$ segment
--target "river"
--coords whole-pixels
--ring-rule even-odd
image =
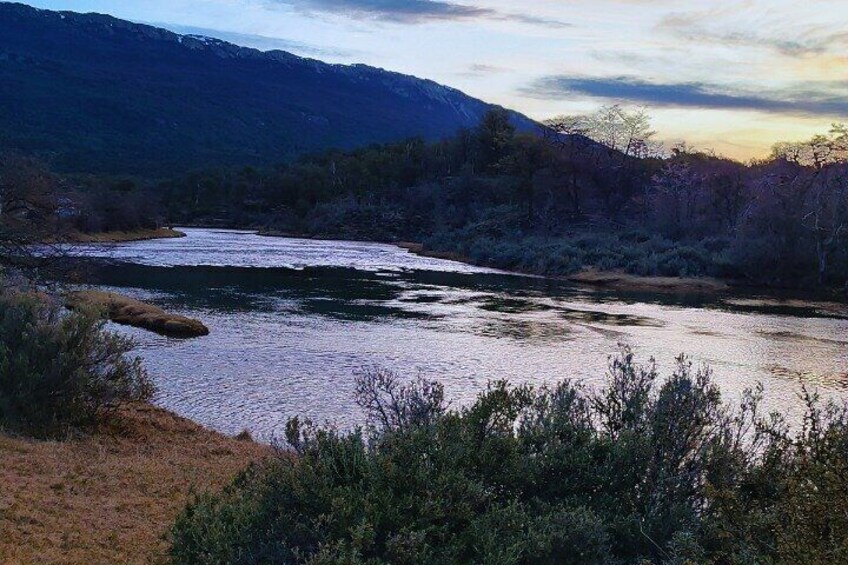
[[[675,357],[684,352],[697,364],[709,365],[726,398],[735,401],[746,387],[764,383],[766,408],[797,419],[803,410],[797,395],[802,382],[830,397],[843,397],[848,386],[848,316],[827,307],[748,294],[706,296],[607,292],[554,280],[510,274],[449,261],[419,257],[395,246],[366,243],[273,238],[232,230],[184,229],[188,237],[112,245],[87,245],[75,251],[85,256],[110,258],[117,262],[92,274],[97,283],[199,319],[211,328],[211,336],[192,340],[169,339],[131,328],[114,327],[133,337],[158,388],[157,404],[230,435],[245,430],[266,441],[281,437],[287,419],[295,415],[348,428],[364,420],[353,399],[354,375],[377,366],[391,369],[410,379],[420,375],[443,382],[453,406],[469,402],[493,379],[507,379],[515,383],[552,384],[568,377],[594,388],[602,384],[609,356],[627,343],[645,363],[653,356],[665,375],[673,368]]]

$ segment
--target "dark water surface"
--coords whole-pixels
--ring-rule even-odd
[[[725,395],[733,399],[758,381],[765,385],[767,406],[796,418],[802,409],[797,394],[801,381],[818,387],[825,396],[843,396],[848,385],[848,319],[837,305],[820,305],[750,296],[711,297],[608,293],[541,278],[517,276],[448,261],[417,257],[393,246],[363,243],[267,238],[246,232],[188,229],[186,238],[83,248],[82,254],[122,261],[96,272],[97,282],[204,321],[213,330],[209,337],[188,341],[168,339],[135,329],[119,328],[134,337],[159,389],[157,403],[199,422],[231,434],[246,429],[265,440],[282,434],[286,420],[294,414],[351,427],[363,419],[352,399],[353,379],[358,371],[376,366],[392,368],[411,378],[419,374],[442,381],[453,404],[468,402],[493,379],[544,384],[571,378],[593,386],[602,382],[608,358],[621,342],[631,345],[642,360],[654,356],[662,370],[668,371],[683,351],[698,363],[709,363]]]

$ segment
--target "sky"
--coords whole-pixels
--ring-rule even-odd
[[[25,2],[40,8],[106,13],[121,18],[165,27],[177,32],[202,34],[265,50],[280,49],[334,63],[362,63],[434,80],[460,89],[473,96],[523,112],[534,119],[590,112],[607,103],[647,108],[659,136],[668,146],[683,141],[695,147],[742,160],[766,156],[774,141],[803,139],[828,130],[831,123],[848,121],[848,0],[442,0],[34,0]]]

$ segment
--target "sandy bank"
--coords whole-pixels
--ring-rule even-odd
[[[119,294],[100,291],[89,290],[69,293],[66,298],[66,304],[71,309],[83,307],[91,307],[103,310],[109,319],[117,323],[145,329],[170,337],[187,338],[204,336],[209,334],[209,329],[200,321],[182,316],[169,313],[156,306],[139,301]]]

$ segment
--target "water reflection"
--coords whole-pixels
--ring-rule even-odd
[[[286,419],[297,414],[346,426],[358,424],[362,418],[352,402],[352,376],[364,367],[382,365],[413,376],[419,373],[442,380],[453,403],[469,402],[492,378],[541,384],[572,378],[594,386],[602,381],[608,358],[620,342],[631,344],[642,358],[656,357],[661,369],[668,372],[681,351],[712,366],[724,394],[734,397],[759,380],[765,384],[767,407],[797,416],[801,407],[795,395],[800,381],[823,387],[825,394],[841,395],[848,385],[848,319],[818,305],[805,309],[798,303],[780,306],[756,297],[679,296],[598,292],[551,280],[513,276],[430,259],[420,268],[415,266],[420,259],[387,246],[308,241],[301,250],[296,242],[218,231],[193,230],[187,239],[88,249],[88,255],[107,255],[122,261],[92,272],[93,281],[146,298],[206,322],[213,331],[209,337],[185,342],[127,329],[140,343],[145,359],[161,390],[158,402],[200,422],[234,434],[246,428],[263,439],[281,433]],[[242,246],[246,251],[225,265],[217,247],[232,250]],[[251,256],[262,268],[248,267]],[[303,264],[313,256],[316,265]]]

